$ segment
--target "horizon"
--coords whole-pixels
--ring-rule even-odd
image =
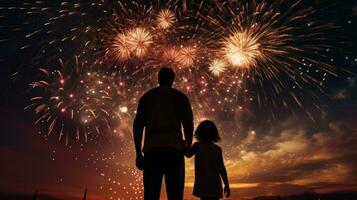
[[[103,198],[93,195],[91,195],[89,190],[87,189],[83,189],[83,191],[82,195],[76,194],[78,195],[62,195],[54,193],[47,191],[47,193],[41,193],[40,189],[35,191],[36,192],[30,193],[26,193],[20,194],[16,193],[0,193],[0,196],[5,197],[3,196],[8,197],[7,199],[11,197],[19,197],[21,196],[29,198],[30,197],[38,197],[35,199],[54,199],[58,200],[65,199],[69,200],[73,199],[84,199],[92,200],[111,199],[109,198]],[[233,196],[234,197],[226,198],[229,199],[244,200],[265,199],[270,199],[275,198],[279,196],[282,198],[289,198],[297,196],[316,196],[320,198],[323,197],[343,195],[354,194],[352,195],[357,195],[357,191],[342,191],[332,192],[322,193],[318,193],[311,191],[306,191],[301,193],[295,194],[284,195],[284,196],[278,194],[276,195],[270,195],[256,196],[248,198],[242,198],[244,197],[237,198]],[[160,200],[167,200],[166,195],[164,190],[161,191],[163,192],[161,195]],[[196,199],[198,198],[195,198],[185,197],[184,200]],[[85,193],[84,195],[85,191],[87,191],[86,194]]]

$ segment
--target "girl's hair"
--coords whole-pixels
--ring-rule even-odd
[[[195,137],[199,140],[197,141],[208,142],[218,142],[222,139],[220,137],[216,126],[212,121],[208,120],[203,120],[198,126],[195,132]]]

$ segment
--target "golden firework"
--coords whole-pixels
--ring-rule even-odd
[[[223,40],[223,45],[224,43],[223,50],[224,56],[231,65],[235,67],[244,68],[249,68],[255,65],[256,63],[257,58],[261,57],[261,52],[259,49],[259,43],[257,38],[251,35],[248,31],[243,31],[245,32],[235,32],[233,33],[228,37]]]
[[[161,59],[162,59],[164,63],[174,63],[176,62],[179,55],[178,49],[174,46],[171,46],[163,48],[161,55]]]
[[[153,37],[151,33],[146,29],[144,28],[138,27],[130,30],[126,33],[127,40],[127,44],[130,50],[136,57],[140,58],[145,56],[148,51],[150,46],[153,42]]]
[[[112,47],[114,55],[119,59],[117,60],[126,60],[130,58],[131,53],[131,49],[129,48],[128,39],[127,35],[120,33],[116,35],[114,39],[113,48]]]
[[[214,59],[216,60],[213,60],[211,64],[209,66],[209,70],[214,76],[218,76],[223,72],[226,70],[226,63],[223,61],[219,59]]]
[[[173,12],[167,9],[165,9],[160,11],[157,17],[157,26],[162,29],[167,29],[171,27],[175,21],[176,20],[175,16]]]
[[[195,59],[197,55],[197,50],[195,46],[185,46],[180,48],[178,53],[177,62],[179,66],[180,67],[184,68],[188,67],[192,67],[192,66],[194,63]]]

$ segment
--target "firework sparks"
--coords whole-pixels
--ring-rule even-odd
[[[260,56],[261,58],[261,53],[259,49],[259,44],[256,38],[252,37],[247,31],[245,32],[236,32],[227,38],[224,39],[224,45],[223,49],[224,55],[225,57],[232,66],[242,68],[248,68],[255,65]]]
[[[115,36],[113,45],[112,47],[113,53],[118,60],[125,60],[129,59],[131,54],[131,50],[128,43],[128,36],[125,34],[120,33]]]
[[[176,19],[175,15],[169,10],[165,9],[160,11],[157,17],[157,26],[161,29],[165,29],[163,30],[170,28],[174,23]]]
[[[120,84],[112,77],[95,72],[77,73],[81,70],[77,70],[79,65],[77,64],[74,70],[76,72],[69,74],[59,70],[50,71],[45,69],[40,69],[45,76],[45,80],[36,81],[29,84],[32,88],[37,89],[41,92],[41,96],[35,96],[31,98],[31,104],[25,109],[34,108],[36,113],[39,117],[35,124],[48,125],[48,134],[55,132],[59,132],[59,141],[65,136],[67,145],[69,135],[74,133],[77,140],[80,140],[81,134],[87,142],[88,136],[94,133],[113,133],[113,129],[120,123],[120,119],[126,116],[129,110],[127,106],[119,106],[119,104],[130,105],[134,105],[136,101],[126,104],[128,97],[125,88],[120,88]]]
[[[174,46],[169,46],[171,47],[164,47],[163,46],[162,51],[158,57],[160,56],[160,60],[161,59],[163,63],[168,64],[176,63],[177,59],[179,55],[178,49]]]
[[[281,106],[288,108],[290,103],[303,109],[305,102],[301,100],[305,85],[313,86],[322,92],[327,75],[336,75],[334,67],[319,57],[324,57],[324,50],[331,46],[328,31],[337,27],[330,23],[322,23],[313,16],[319,11],[312,7],[301,8],[301,1],[296,0],[292,1],[281,0],[271,3],[264,0],[250,2],[245,4],[236,0],[195,5],[186,8],[184,14],[179,8],[176,1],[141,4],[135,1],[120,1],[113,3],[103,0],[91,2],[75,4],[68,2],[58,4],[45,2],[27,3],[20,7],[11,9],[29,15],[34,15],[34,21],[26,21],[24,26],[38,24],[31,31],[26,30],[24,37],[31,42],[46,32],[43,46],[41,42],[41,55],[35,58],[46,60],[55,58],[77,55],[89,66],[83,71],[102,74],[115,74],[115,76],[126,77],[123,86],[127,93],[135,85],[135,92],[142,93],[146,88],[139,85],[147,81],[152,86],[156,84],[155,73],[160,66],[169,65],[175,69],[178,77],[186,77],[178,80],[178,86],[191,95],[206,100],[200,103],[201,107],[213,112],[207,113],[218,113],[217,102],[225,108],[224,112],[236,112],[236,107],[244,107],[238,99],[249,99],[248,102],[257,101],[258,105],[274,108]],[[82,124],[95,124],[96,115],[80,111],[81,118],[73,121]],[[122,114],[131,113],[131,106],[127,104],[130,98],[119,106],[128,107],[128,112],[123,112],[117,105],[114,110]],[[66,98],[77,99],[80,92],[63,89],[67,91]],[[65,85],[77,81],[64,77],[62,79]],[[68,113],[71,109],[67,107],[61,107],[61,113]],[[22,50],[28,49],[32,45],[24,44]],[[93,10],[98,10],[98,15],[91,14]],[[18,32],[22,26],[13,26]],[[60,14],[52,11],[60,8]],[[82,78],[85,83],[91,78]],[[316,98],[311,99],[315,106]],[[249,95],[255,93],[254,98]],[[50,79],[47,84],[52,84]],[[96,89],[93,94],[98,94]]]
[[[193,67],[197,54],[197,50],[196,46],[183,46],[185,47],[181,47],[178,52],[178,56],[176,59],[177,63],[179,63],[179,67],[184,68],[189,67]]]
[[[311,7],[301,8],[301,2],[280,0],[270,4],[265,1],[254,1],[245,5],[238,1],[230,1],[226,4],[222,3],[215,4],[215,8],[210,7],[207,12],[209,17],[201,15],[201,19],[210,26],[204,27],[207,37],[217,42],[213,50],[215,58],[222,58],[226,64],[226,70],[222,73],[228,84],[224,87],[231,88],[232,84],[236,84],[235,77],[245,74],[243,81],[246,85],[253,85],[258,105],[267,105],[271,108],[275,108],[279,105],[288,108],[296,107],[304,108],[304,104],[298,93],[306,93],[303,88],[307,85],[320,91],[324,90],[321,79],[323,74],[336,75],[336,70],[326,61],[322,62],[325,52],[325,48],[330,46],[331,39],[326,30],[337,28],[330,23],[322,23],[312,16],[318,11]],[[213,70],[218,63],[212,58],[209,69],[213,75],[217,75]],[[305,70],[309,72],[313,69],[306,69],[306,62],[319,74],[301,72]],[[309,96],[312,102],[318,101],[313,93],[305,96]],[[283,10],[283,6],[288,6],[289,10]],[[307,113],[312,119],[311,114]]]
[[[226,63],[223,61],[218,59],[214,59],[216,60],[213,60],[209,67],[209,70],[214,76],[218,76],[226,70]]]
[[[127,40],[126,42],[131,52],[138,58],[140,58],[146,55],[148,51],[150,46],[153,42],[153,37],[151,33],[147,30],[144,28],[142,28],[138,27],[131,30],[126,34]]]
[[[130,76],[144,69],[147,73],[137,79],[153,81],[157,79],[145,78],[152,75],[156,68],[168,64],[177,69],[178,76],[192,76],[198,80],[203,76],[210,74],[219,78],[210,86],[223,89],[214,97],[233,106],[240,95],[246,95],[238,89],[233,92],[232,88],[242,88],[234,84],[251,85],[257,98],[246,97],[258,101],[258,105],[266,105],[273,104],[272,108],[279,104],[288,108],[291,103],[302,108],[304,105],[297,93],[303,90],[303,85],[313,85],[323,91],[323,85],[319,78],[311,73],[302,73],[301,61],[312,64],[320,73],[334,75],[334,70],[330,64],[319,61],[315,58],[323,48],[329,46],[329,40],[323,31],[332,27],[328,24],[320,24],[309,14],[316,11],[312,8],[299,9],[299,0],[292,3],[282,0],[269,4],[265,1],[255,1],[248,4],[243,4],[239,1],[231,1],[227,4],[218,3],[211,6],[206,13],[204,8],[191,15],[188,20],[184,21],[172,10],[175,6],[162,6],[156,10],[152,4],[142,5],[132,2],[127,4],[119,2],[113,6],[113,10],[118,11],[105,13],[99,20],[103,23],[86,25],[85,34],[91,36],[86,38],[101,38],[99,42],[93,42],[87,39],[81,47],[85,47],[86,51],[81,51],[81,56],[90,62],[103,64],[102,70],[108,65],[116,65],[115,69],[125,76]],[[205,85],[198,84],[197,86],[184,86],[185,90],[198,96],[207,89]],[[100,3],[92,5],[106,11],[108,3]],[[102,55],[98,52],[104,49],[105,55],[92,58],[91,54]],[[80,37],[79,30],[73,28],[72,35],[76,33],[76,37]],[[289,10],[281,10],[284,5],[290,5]],[[311,28],[306,28],[307,21],[312,24]],[[123,64],[124,69],[118,69],[117,65]],[[65,4],[66,9],[70,12],[70,6]],[[134,62],[137,67],[130,67]],[[184,31],[190,29],[190,34]],[[243,91],[251,89],[244,87]],[[210,109],[215,106],[207,105]],[[80,5],[85,9],[87,5]],[[211,103],[215,100],[206,100]],[[196,24],[187,24],[197,22]]]
[[[123,61],[128,60],[133,57],[138,58],[142,58],[148,53],[149,49],[153,42],[153,37],[151,33],[149,32],[144,28],[134,28],[124,33],[118,33],[114,38],[113,44],[111,46],[110,50],[112,51],[111,54],[119,61]]]

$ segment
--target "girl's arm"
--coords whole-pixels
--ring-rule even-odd
[[[224,187],[224,191],[226,195],[226,197],[229,197],[230,195],[230,190],[228,178],[226,169],[224,163],[222,154],[222,150],[220,149],[219,157],[219,161],[220,173],[221,176],[225,186]]]

